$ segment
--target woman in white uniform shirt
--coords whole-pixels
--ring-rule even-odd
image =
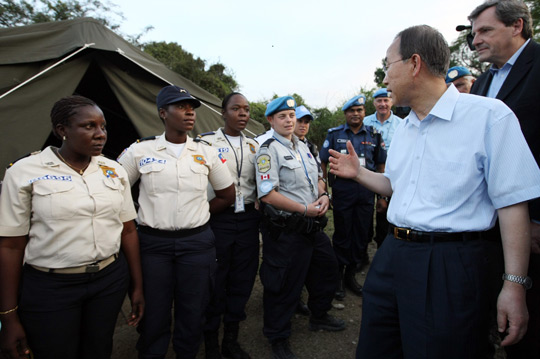
[[[176,86],[167,86],[160,91],[156,100],[159,115],[165,126],[164,134],[133,144],[119,157],[119,161],[127,171],[132,184],[140,179],[139,198],[138,228],[141,244],[141,254],[147,314],[139,327],[140,336],[137,346],[140,358],[164,358],[168,350],[171,334],[171,311],[174,302],[174,320],[173,347],[177,358],[195,358],[202,335],[204,316],[214,282],[216,256],[214,235],[208,224],[210,213],[221,211],[233,204],[235,192],[232,179],[227,168],[220,159],[216,150],[201,141],[190,138],[187,133],[193,129],[196,116],[194,109],[201,104],[184,89]],[[208,203],[207,196],[208,181],[215,190],[217,196]]]
[[[143,313],[144,305],[138,239],[133,220],[136,216],[126,172],[119,164],[100,155],[107,138],[106,123],[102,112],[93,101],[79,95],[60,99],[51,110],[53,133],[62,140],[61,148],[51,147],[20,160],[6,171],[0,202],[0,299],[0,318],[3,327],[0,333],[0,347],[5,357],[31,357],[30,350],[37,359],[47,358],[80,359],[110,358],[112,350],[112,339],[119,311],[129,285],[132,309],[128,324],[137,325]]]

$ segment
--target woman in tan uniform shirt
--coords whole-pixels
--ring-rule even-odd
[[[57,359],[110,358],[112,350],[112,339],[118,314],[128,288],[132,303],[132,311],[128,320],[130,325],[136,325],[142,316],[144,308],[138,238],[133,220],[136,216],[126,172],[119,164],[100,155],[107,138],[106,123],[102,112],[94,102],[81,96],[65,97],[56,102],[51,112],[53,133],[62,140],[61,148],[51,147],[18,161],[6,171],[0,200],[0,319],[2,326],[0,333],[0,347],[5,357],[18,358],[28,357]]]

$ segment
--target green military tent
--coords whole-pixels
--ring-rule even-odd
[[[41,149],[48,145],[58,145],[58,140],[51,134],[50,111],[55,101],[65,96],[77,94],[93,99],[102,109],[108,124],[108,140],[104,154],[113,159],[126,147],[138,138],[163,133],[163,125],[157,114],[155,98],[161,88],[169,84],[177,85],[185,88],[203,104],[197,111],[197,122],[192,135],[217,129],[222,125],[220,100],[208,92],[167,67],[125,40],[91,17],[72,20],[0,29],[0,178],[2,178],[6,167],[10,162],[33,151]],[[263,125],[251,120],[246,135],[250,136],[264,131]]]

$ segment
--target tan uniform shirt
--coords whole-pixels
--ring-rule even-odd
[[[109,257],[119,251],[123,223],[136,218],[136,213],[131,196],[130,187],[125,170],[116,162],[102,156],[94,157],[82,176],[70,168],[57,157],[49,146],[44,151],[18,161],[6,171],[0,198],[0,236],[23,236],[28,234],[29,240],[25,250],[25,263],[50,268],[63,268],[84,265]]]
[[[210,217],[207,195],[208,180],[216,190],[221,190],[230,186],[233,182],[227,168],[221,161],[216,150],[210,146],[201,142],[196,142],[188,137],[183,150],[178,158],[171,149],[168,149],[164,133],[155,139],[142,141],[133,144],[121,154],[118,160],[126,169],[131,183],[135,183],[140,177],[139,205],[138,220],[139,224],[163,230],[174,230],[195,228],[207,223]]]
[[[234,143],[227,140],[222,128],[213,133],[203,134],[199,136],[209,143],[218,151],[221,161],[227,165],[235,184],[237,198],[239,195],[243,196],[245,204],[254,203],[257,198],[254,162],[255,154],[259,147],[258,142],[241,134],[241,140],[242,148],[238,147]]]

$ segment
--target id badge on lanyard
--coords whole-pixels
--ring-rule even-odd
[[[241,192],[239,192],[236,194],[235,205],[235,213],[238,213],[245,212],[245,205],[244,198]]]
[[[366,158],[364,154],[362,153],[358,156],[360,166],[365,168],[366,166]]]

